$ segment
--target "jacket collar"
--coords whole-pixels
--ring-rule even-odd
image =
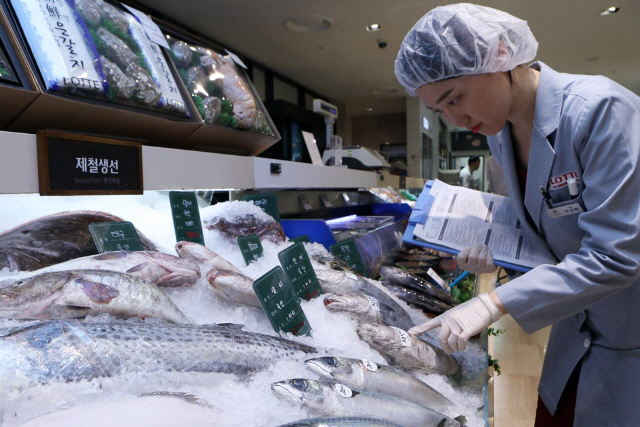
[[[552,134],[557,131],[559,123],[562,106],[563,88],[561,79],[559,74],[541,62],[537,62],[531,66],[540,71],[540,78],[536,96],[533,131],[531,137],[531,143],[527,173],[526,191],[524,197],[524,203],[538,230],[540,230],[541,213],[546,209],[540,187],[547,189],[555,155],[555,151],[548,138]]]

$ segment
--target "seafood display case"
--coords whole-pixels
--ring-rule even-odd
[[[196,147],[208,138],[215,138],[217,151],[229,153],[256,155],[280,140],[280,135],[249,78],[243,63],[234,55],[214,47],[212,43],[171,24],[156,19],[164,33],[170,48],[167,52],[181,79],[200,119],[205,125],[183,142],[186,147]]]
[[[382,280],[355,275],[315,239],[302,243],[323,294],[299,303],[311,329],[309,336],[275,332],[252,287],[256,280],[282,264],[279,254],[294,245],[284,227],[255,204],[239,200],[257,182],[237,172],[242,166],[251,171],[252,158],[143,147],[146,192],[142,195],[108,196],[41,197],[28,181],[37,181],[37,174],[26,165],[14,173],[13,193],[0,195],[0,426],[69,426],[91,417],[93,425],[215,425],[220,427],[306,425],[328,417],[375,417],[383,425],[413,427],[435,425],[478,427],[488,425],[485,410],[487,351],[481,338],[470,341],[466,351],[450,357],[438,348],[437,333],[409,336],[406,331],[430,318],[416,303],[406,302],[391,291],[391,286],[415,289],[442,307],[454,305],[453,296],[391,264],[383,267]],[[169,190],[179,186],[196,192],[205,245],[176,241]],[[86,224],[119,221],[132,222],[145,251],[98,253]],[[342,180],[341,188],[316,191],[335,201],[346,191],[364,217],[375,213],[400,219],[405,213],[390,214],[394,204],[371,211],[371,194],[356,184]],[[22,160],[17,155],[23,149],[35,165],[35,137],[1,132],[4,139],[18,138],[15,147],[33,146],[33,151],[16,147],[14,157],[0,156],[0,178]],[[166,158],[185,166],[201,162],[219,167],[224,176],[200,175],[200,168],[185,168],[184,177],[168,178]],[[281,216],[296,214],[297,193],[312,193],[293,186],[289,189],[269,190],[278,196]],[[248,234],[259,236],[264,256],[247,263],[235,239]],[[227,193],[229,201],[210,205],[213,193]],[[11,193],[11,188],[0,179],[0,192]],[[347,206],[340,206],[334,216],[343,216]],[[217,190],[203,184],[213,182],[220,186]]]

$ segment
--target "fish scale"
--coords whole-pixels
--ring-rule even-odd
[[[13,329],[0,336],[0,348],[16,345],[29,362],[30,372],[23,373],[43,384],[51,380],[61,380],[69,382],[112,376],[129,372],[144,373],[163,371],[172,372],[222,372],[244,376],[267,368],[278,360],[301,354],[316,352],[314,348],[281,338],[245,331],[238,325],[177,325],[162,323],[47,321]]]

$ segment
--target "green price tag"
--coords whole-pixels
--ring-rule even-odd
[[[307,319],[300,305],[298,298],[289,283],[282,268],[278,266],[274,268],[253,282],[253,288],[257,295],[259,300],[273,327],[276,332],[290,332],[296,335],[310,335],[311,328]]]
[[[332,254],[340,258],[349,264],[353,270],[355,272],[361,275],[365,275],[366,273],[364,265],[361,256],[354,240],[350,238],[329,247]]]
[[[289,239],[293,242],[297,243],[302,242],[311,243],[309,238],[308,235],[302,235],[295,238]]]
[[[119,251],[143,251],[144,249],[140,242],[135,228],[131,222],[125,221],[121,222],[108,222],[92,223],[88,226],[99,253]]]
[[[264,211],[270,215],[278,222],[280,221],[279,211],[277,197],[274,193],[264,193],[266,194],[252,195],[243,197],[243,201],[251,201],[257,206],[261,207]]]
[[[309,300],[316,297],[322,293],[321,288],[306,251],[303,243],[297,243],[278,253],[278,256],[283,269],[288,278],[291,285],[299,298],[303,298]]]
[[[179,192],[171,191],[169,195],[175,233],[177,241],[186,241],[195,242],[204,245],[203,233],[196,196],[194,192]]]
[[[239,246],[243,257],[247,265],[263,256],[263,248],[260,241],[259,237],[255,235],[249,236],[241,236],[237,237],[237,243]]]

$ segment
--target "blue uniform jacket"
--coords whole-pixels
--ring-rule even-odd
[[[640,169],[640,97],[605,77],[562,74],[539,62],[531,65],[541,72],[537,95],[525,195],[520,194],[509,128],[488,139],[491,150],[503,168],[508,191],[520,221],[531,236],[554,253],[559,261],[558,265],[542,265],[498,288],[497,292],[507,310],[526,332],[530,333],[553,324],[539,388],[540,396],[553,414],[572,370],[582,360],[574,425],[582,427],[601,426],[640,426]],[[541,185],[548,189],[556,207],[578,202],[584,212],[555,218],[549,216],[540,189]],[[566,183],[569,177],[576,178],[580,185],[580,195],[572,200]]]

